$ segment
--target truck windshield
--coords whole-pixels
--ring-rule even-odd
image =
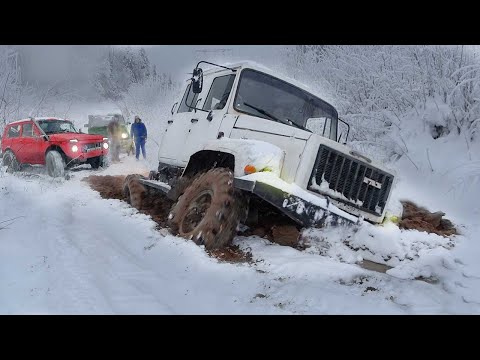
[[[74,127],[72,123],[70,121],[60,120],[39,120],[38,123],[39,125],[46,134],[65,133],[77,133],[77,131]]]
[[[235,110],[251,115],[285,123],[287,122],[294,123],[297,127],[306,128],[317,134],[336,140],[337,132],[338,113],[333,106],[313,95],[295,86],[267,74],[251,69],[246,69],[242,71],[234,103]]]

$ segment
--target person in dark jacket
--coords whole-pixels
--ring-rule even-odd
[[[131,127],[131,135],[135,142],[136,154],[136,158],[138,161],[140,153],[140,149],[142,150],[142,154],[144,159],[146,159],[145,145],[147,138],[147,130],[145,124],[141,120],[138,114],[135,118],[134,122]]]

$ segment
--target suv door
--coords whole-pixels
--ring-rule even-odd
[[[32,122],[27,122],[22,124],[22,133],[19,141],[21,145],[23,156],[24,154],[24,162],[31,164],[37,164],[41,163],[41,145],[44,141],[39,135],[39,131],[37,130],[36,125]]]
[[[19,162],[22,162],[22,158],[21,145],[19,141],[21,133],[21,125],[20,123],[18,124],[14,124],[9,126],[6,134],[7,138],[6,142],[8,147],[12,150],[16,157]]]

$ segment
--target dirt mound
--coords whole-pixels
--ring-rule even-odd
[[[402,201],[403,209],[403,216],[399,223],[399,227],[403,229],[411,229],[433,233],[446,237],[457,234],[456,228],[450,220],[444,218],[442,217],[446,214],[440,211],[433,213],[424,208],[417,205],[410,201]]]
[[[114,199],[125,200],[123,192],[123,184],[126,176],[100,176],[92,175],[81,180],[88,182],[93,189],[100,193],[101,197],[108,199],[112,198]]]

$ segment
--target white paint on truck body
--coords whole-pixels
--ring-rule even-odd
[[[256,70],[284,81],[321,98],[304,85],[274,72],[264,67],[251,62],[242,62],[230,65],[235,71],[219,68],[205,69],[202,92],[196,96],[193,105],[200,109],[205,109],[209,111],[189,111],[184,107],[183,112],[178,112],[182,105],[182,101],[191,81],[188,82],[174,114],[169,116],[165,131],[162,137],[158,153],[160,162],[176,166],[186,167],[191,156],[202,150],[214,150],[232,154],[235,158],[235,166],[234,173],[236,177],[244,176],[244,165],[253,165],[259,170],[268,167],[274,175],[284,182],[298,186],[305,192],[320,199],[329,196],[334,204],[344,211],[365,218],[374,222],[381,222],[385,214],[385,209],[380,217],[335,200],[331,193],[325,192],[321,194],[308,190],[314,166],[320,146],[324,145],[369,166],[395,176],[393,172],[375,161],[367,162],[365,158],[354,152],[348,147],[326,137],[302,129],[265,118],[246,114],[235,110],[234,101],[242,71],[246,69]],[[205,105],[214,80],[228,75],[234,77],[232,87],[223,109],[209,109],[209,104]],[[210,113],[212,119],[208,119]]]

